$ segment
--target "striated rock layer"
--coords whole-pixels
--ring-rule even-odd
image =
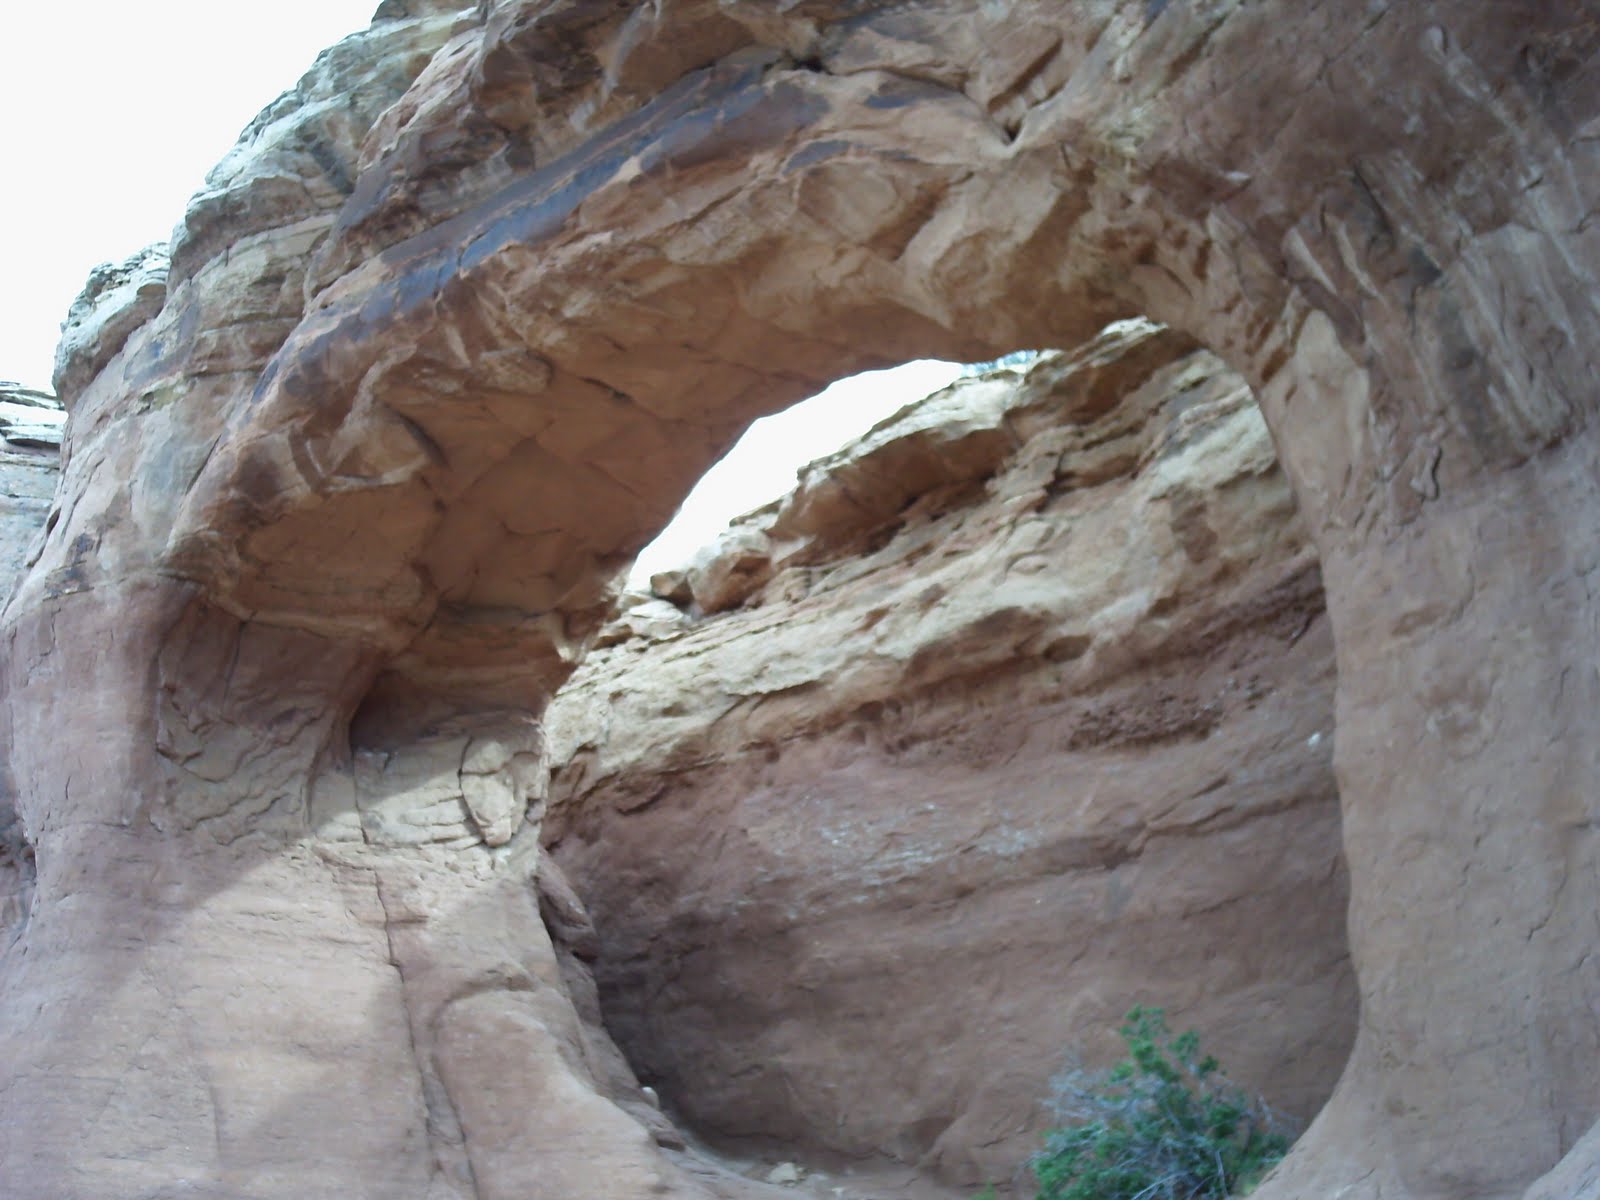
[[[690,574],[698,620],[658,600],[633,605],[607,632],[547,713],[552,779],[545,833],[597,926],[595,969],[610,1028],[636,1066],[705,1137],[921,1163],[958,1182],[1007,1181],[1038,1146],[1050,1080],[1071,1047],[1109,1060],[1122,1016],[1134,1003],[1165,1005],[1178,1027],[1199,1027],[1237,1078],[1304,1121],[1331,1092],[1354,1034],[1355,994],[1344,937],[1346,894],[1332,766],[1334,662],[1316,564],[1258,410],[1242,380],[1184,338],[1135,326],[1069,356],[1047,355],[1028,372],[965,381],[913,407],[806,473],[788,498],[742,522]]]
[[[1256,395],[1321,562],[1337,666],[1335,765],[1350,886],[1349,941],[1360,1003],[1356,1038],[1335,1094],[1259,1197],[1513,1197],[1592,1187],[1599,1170],[1595,931],[1600,762],[1600,618],[1594,597],[1600,232],[1600,27],[1583,6],[1521,0],[1301,5],[1275,0],[783,0],[385,0],[369,30],[341,44],[251,126],[190,208],[167,254],[101,280],[74,313],[57,373],[72,418],[55,521],[3,615],[1,753],[37,878],[25,929],[0,962],[0,1191],[23,1200],[143,1196],[701,1197],[717,1186],[666,1157],[599,1033],[540,911],[537,841],[539,714],[607,618],[616,577],[737,430],[844,372],[928,354],[974,361],[1022,346],[1077,346],[1114,319],[1143,313],[1195,338],[1241,373]]]

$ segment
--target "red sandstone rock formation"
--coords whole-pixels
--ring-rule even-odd
[[[1543,1197],[1596,1186],[1595,809],[1600,771],[1595,573],[1596,163],[1598,24],[1584,7],[1531,0],[1334,3],[784,0],[497,0],[457,11],[436,0],[389,0],[371,31],[344,43],[253,126],[185,218],[159,312],[136,326],[91,307],[61,377],[73,412],[58,517],[4,617],[5,763],[39,877],[28,920],[0,966],[0,1184],[12,1196],[691,1196],[712,1190],[658,1152],[535,907],[531,721],[605,619],[614,577],[741,425],[852,369],[929,353],[972,360],[1021,346],[1075,345],[1115,318],[1143,312],[1197,338],[1253,387],[1322,562],[1338,670],[1336,751],[1361,1020],[1341,1084],[1261,1197]]]
[[[1199,1027],[1238,1079],[1306,1120],[1330,1093],[1354,1035],[1355,996],[1343,937],[1346,900],[1332,768],[1333,661],[1315,563],[1260,416],[1243,381],[1182,338],[1141,326],[1106,337],[1075,356],[1048,355],[1027,374],[968,380],[907,410],[804,474],[796,492],[745,521],[689,574],[702,620],[659,601],[636,603],[608,630],[546,714],[553,778],[545,837],[594,916],[596,969],[609,1024],[634,1064],[702,1135],[822,1158],[889,1156],[970,1185],[1009,1180],[1039,1145],[1050,1078],[1073,1046],[1112,1058],[1114,1030],[1133,1003],[1165,1003],[1179,1025]]]

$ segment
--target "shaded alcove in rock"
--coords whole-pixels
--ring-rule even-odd
[[[1356,996],[1343,927],[1347,893],[1332,765],[1334,665],[1317,561],[1247,384],[1188,337],[1129,320],[1075,350],[961,382],[906,408],[803,472],[795,491],[738,521],[658,598],[631,597],[545,715],[552,770],[544,839],[595,922],[587,946],[612,1037],[689,1131],[737,1158],[824,1166],[835,1180],[894,1163],[958,1189],[1017,1177],[1050,1119],[1042,1104],[1070,1048],[1109,1061],[1121,1016],[1135,1003],[1165,1005],[1177,1024],[1197,1026],[1240,1081],[1304,1124],[1331,1093],[1355,1032]]]
[[[161,1194],[181,1178],[197,1195],[511,1197],[730,1195],[656,1149],[584,1020],[532,898],[541,876],[521,766],[537,742],[529,724],[603,627],[618,574],[736,431],[842,373],[935,353],[970,361],[1024,345],[1079,345],[1112,320],[1144,312],[1212,348],[1254,389],[1320,558],[1338,665],[1336,755],[1361,1021],[1340,1085],[1259,1198],[1581,1195],[1600,1163],[1594,944],[1600,633],[1594,597],[1597,184],[1597,31],[1570,8],[1529,0],[1484,4],[1010,3],[593,4],[582,0],[393,3],[251,129],[178,230],[169,275],[131,310],[84,314],[59,517],[5,614],[3,755],[39,869],[32,917],[0,980],[0,1161],[6,1193],[28,1200]],[[408,781],[359,770],[345,734],[359,708],[358,744],[409,764],[454,737],[466,846],[369,839],[358,809]]]

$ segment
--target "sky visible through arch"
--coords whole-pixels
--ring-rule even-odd
[[[784,495],[794,485],[798,469],[833,451],[914,400],[946,386],[962,373],[962,365],[938,360],[918,360],[896,367],[843,378],[813,398],[754,423],[732,450],[703,476],[665,531],[641,553],[629,577],[632,587],[647,586],[649,575],[682,564],[698,548],[709,543],[730,519]]]
[[[0,209],[0,259],[6,267],[6,286],[0,289],[0,378],[48,390],[59,325],[91,268],[167,239],[193,193],[255,115],[306,72],[320,51],[367,24],[379,0],[276,0],[267,7],[210,0],[82,0],[69,4],[18,0],[0,4],[0,46],[5,48],[6,97],[0,108],[0,158],[9,173]],[[945,385],[960,372],[955,364],[926,361],[841,381],[818,398],[757,423],[690,495],[672,526],[644,553],[634,578],[675,565],[715,535],[729,519],[778,497],[792,486],[798,467],[837,448],[914,399]]]

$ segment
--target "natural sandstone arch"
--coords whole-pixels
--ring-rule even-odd
[[[788,495],[741,518],[686,568],[652,580],[653,600],[631,593],[544,714],[550,782],[540,840],[585,903],[596,933],[587,949],[610,1035],[686,1129],[737,1159],[775,1155],[853,1177],[877,1157],[893,1183],[908,1173],[969,1185],[1020,1180],[1051,1116],[1044,1102],[1069,1050],[1109,1062],[1122,1049],[1114,1031],[1134,1002],[1161,1003],[1175,1027],[1196,1028],[1236,1079],[1303,1128],[1330,1096],[1355,1037],[1356,995],[1344,929],[1348,898],[1332,760],[1335,669],[1319,571],[1258,408],[1241,379],[1183,335],[1125,321],[1075,352],[1048,352],[1026,369],[979,373],[912,404],[806,469]]]
[[[1554,1167],[1548,1195],[1594,1186],[1594,863],[1594,449],[1596,24],[1551,5],[1138,3],[487,3],[467,12],[416,0],[385,4],[378,24],[265,121],[190,212],[159,314],[84,351],[95,378],[77,395],[62,502],[39,561],[6,612],[9,771],[40,870],[32,919],[0,976],[0,1155],[11,1195],[225,1195],[581,1195],[704,1194],[649,1147],[602,1045],[585,1033],[525,884],[533,856],[520,825],[535,714],[605,610],[608,582],[739,426],[849,368],[930,351],[966,356],[1079,339],[1113,317],[1142,311],[1194,334],[1243,371],[1257,390],[1323,558],[1341,671],[1338,749],[1363,1027],[1339,1092],[1265,1195],[1516,1196]],[[474,818],[418,848],[393,810],[459,794]]]

